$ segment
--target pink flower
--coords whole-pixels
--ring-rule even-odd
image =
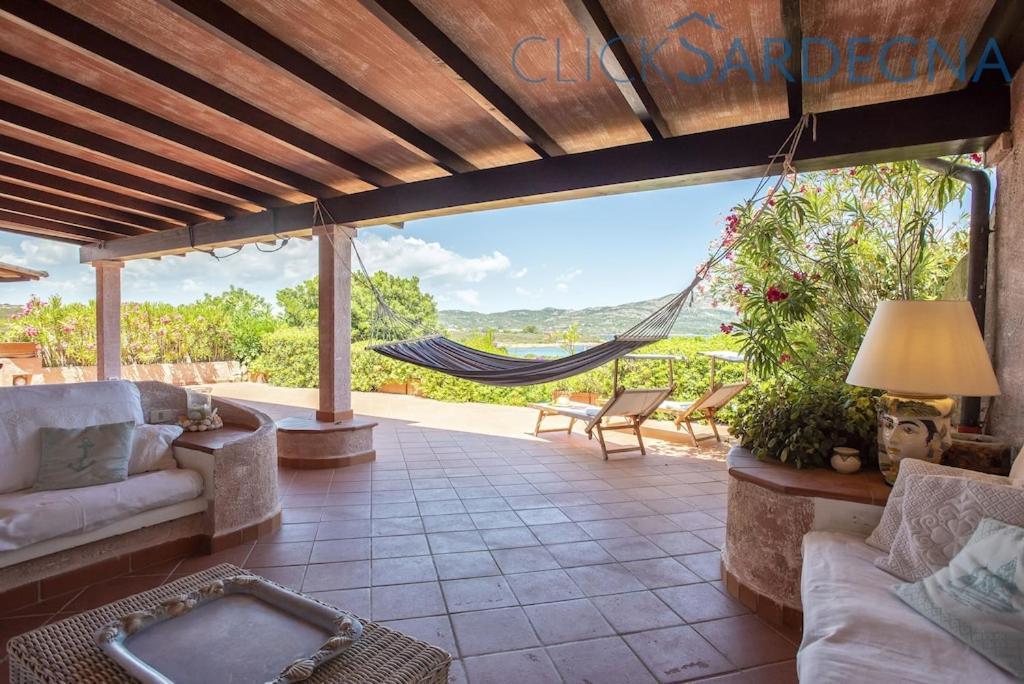
[[[970,156],[971,160],[979,164],[983,162],[983,157],[981,154],[977,153],[972,153]]]
[[[802,282],[806,280],[808,276],[803,272],[793,272],[792,276],[794,280],[798,282]]]
[[[740,283],[734,286],[735,291],[741,296],[745,296],[749,295],[750,287],[744,284]]]
[[[851,176],[855,176],[856,174],[857,173],[855,168],[851,168],[849,174]]]
[[[782,290],[778,287],[773,285],[766,290],[765,297],[768,303],[776,303],[788,299],[789,293]]]
[[[25,329],[25,334],[31,337],[37,337],[39,334],[39,330],[33,326],[30,326]]]
[[[728,335],[732,333],[734,328],[733,324],[723,323],[720,326],[721,332]]]
[[[75,328],[73,324],[64,324],[61,329],[63,333],[69,333],[74,332]]]
[[[779,359],[780,363],[784,364],[790,362],[792,358],[790,354],[786,353],[784,353],[780,355]]]
[[[776,203],[774,199],[768,199],[767,201],[767,205],[770,207],[774,207]]]

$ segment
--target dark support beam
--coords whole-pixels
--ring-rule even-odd
[[[115,221],[146,230],[167,230],[182,227],[179,225],[155,218],[123,211],[100,204],[96,204],[65,195],[58,194],[0,179],[0,195],[33,202]]]
[[[800,0],[781,0],[782,21],[786,40],[790,50],[787,69],[793,80],[787,80],[787,99],[790,118],[796,118],[803,114],[802,78],[802,59],[801,55],[803,34],[800,10]],[[783,78],[781,74],[775,73],[772,78]]]
[[[70,155],[22,141],[5,135],[0,135],[0,151],[18,157],[38,163],[127,188],[223,216],[237,216],[248,212],[237,207],[205,197],[174,188]]]
[[[378,186],[392,185],[401,182],[397,178],[227,92],[110,34],[72,14],[40,0],[3,0],[0,6],[6,12],[94,54],[194,100],[347,171],[367,183]]]
[[[969,51],[966,61],[966,76],[968,80],[972,78],[979,64],[987,44],[991,39],[995,39],[1006,62],[1011,76],[1014,75],[1024,60],[1024,3],[1019,0],[995,0],[993,7]],[[1003,81],[997,70],[987,70],[983,75],[985,79],[991,82]]]
[[[161,217],[185,224],[193,224],[206,220],[203,216],[117,192],[61,176],[48,173],[0,159],[0,176],[20,181],[51,190],[56,190],[92,200],[156,217]]]
[[[635,114],[640,120],[653,140],[670,137],[672,133],[656,102],[646,86],[644,77],[633,61],[622,37],[618,33],[598,0],[563,0],[590,41],[591,48],[601,60],[601,66],[617,87]]]
[[[189,14],[285,71],[299,78],[329,96],[350,114],[367,120],[384,129],[431,158],[448,171],[455,173],[473,171],[476,167],[455,152],[365,95],[313,60],[278,38],[227,5],[217,0],[165,0],[168,6],[176,5]]]
[[[12,103],[0,102],[0,119],[16,126],[158,172],[267,207],[287,206],[291,203],[283,199],[176,161],[165,156],[155,154],[23,108]]]
[[[468,174],[418,182],[324,201],[323,206],[338,224],[363,225],[499,207],[647,189],[759,177],[797,122],[788,119],[605,149],[484,170]],[[817,139],[807,133],[799,144],[794,162],[799,172],[981,150],[1009,126],[1009,90],[1005,87],[987,87],[817,114]],[[237,244],[292,232],[307,231],[312,225],[313,204],[305,204],[194,226],[195,245]],[[176,230],[110,242],[102,248],[82,248],[81,261],[143,257],[190,250],[188,233]]]
[[[452,75],[454,82],[496,119],[508,128],[542,157],[557,156],[565,154],[561,146],[451,40],[408,0],[359,0],[362,5],[401,37],[409,44]]]
[[[36,216],[26,215],[0,209],[0,229],[8,230],[8,226],[12,228],[34,233],[38,237],[48,237],[52,236],[73,238],[81,238],[90,242],[100,242],[112,238],[110,234],[78,226],[74,226],[57,221]]]
[[[0,196],[0,208],[7,211],[36,216],[88,228],[108,234],[109,238],[148,234],[150,230],[130,226],[46,205],[42,205],[6,196]]]
[[[128,125],[223,161],[250,172],[278,182],[314,197],[322,198],[336,196],[341,193],[330,186],[258,157],[221,141],[160,117],[138,107],[112,97],[8,54],[0,53],[0,75]]]

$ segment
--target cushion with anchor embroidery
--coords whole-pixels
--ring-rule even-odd
[[[914,583],[897,585],[893,589],[897,596],[922,615],[1016,677],[1024,679],[1024,542],[1024,529],[989,518],[983,518],[967,543],[948,565],[927,578]]]
[[[127,478],[135,425],[134,420],[79,428],[66,428],[44,427],[40,428],[41,449],[39,470],[34,487],[36,491],[76,488],[122,481]]]

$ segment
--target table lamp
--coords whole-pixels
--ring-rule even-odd
[[[939,464],[952,441],[951,415],[956,402],[951,396],[996,396],[1000,390],[972,308],[967,301],[884,301],[878,305],[847,378],[847,384],[885,390],[879,401],[879,466],[887,483],[894,484],[901,458],[916,458]]]

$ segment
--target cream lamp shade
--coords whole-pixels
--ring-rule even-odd
[[[919,396],[993,396],[1001,393],[971,305],[965,301],[885,301],[878,305],[847,378],[848,384],[886,390],[889,394]]]

